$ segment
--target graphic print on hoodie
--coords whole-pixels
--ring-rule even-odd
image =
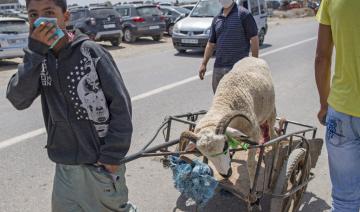
[[[79,66],[75,66],[73,71],[71,71],[67,77],[68,83],[67,88],[69,89],[68,92],[72,95],[71,99],[73,107],[76,112],[77,120],[91,120],[100,138],[105,137],[108,131],[109,123],[109,117],[110,115],[105,96],[100,85],[99,78],[96,69],[97,64],[101,57],[94,58],[91,56],[90,49],[83,46],[80,50],[83,57],[79,62]]]

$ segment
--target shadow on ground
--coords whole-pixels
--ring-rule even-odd
[[[14,60],[0,60],[0,72],[3,71],[8,71],[13,69],[17,69],[17,67],[21,61],[21,59],[18,59]]]
[[[270,44],[264,43],[264,44],[260,46],[261,51],[263,49],[264,49],[272,47],[272,45]]]
[[[179,53],[179,52],[173,55],[176,56],[181,57],[196,58],[203,58],[204,54],[204,51],[195,51],[189,50],[184,53]]]
[[[100,45],[102,46],[108,50],[111,51],[109,50],[114,50],[125,49],[125,47],[121,46],[121,43],[120,46],[115,46],[103,44]]]
[[[187,198],[182,195],[178,198],[176,208],[172,211],[177,212],[181,211],[192,212],[219,212],[217,211],[225,212],[242,211],[246,211],[246,203],[241,200],[240,200],[231,194],[227,192],[220,192],[215,194],[215,196],[202,208],[198,207],[197,208],[195,204],[188,201]]]
[[[159,41],[155,41],[150,37],[147,37],[143,38],[138,38],[135,42],[128,44],[131,45],[139,46],[144,45],[153,45],[166,43],[166,40],[163,39]]]
[[[217,211],[226,212],[243,211],[247,211],[247,203],[241,200],[230,193],[225,191],[220,192],[215,194],[215,196],[202,208],[198,207],[181,194],[177,201],[176,206],[173,210],[173,212],[185,211],[188,212],[219,212]],[[306,192],[303,198],[303,203],[300,209],[300,212],[321,212],[330,211],[331,207],[323,200],[319,198],[313,193]],[[270,196],[265,195],[263,199],[261,200],[261,204],[262,212],[270,212]],[[255,209],[253,211],[259,211],[261,210]]]
[[[184,53],[177,52],[177,53],[173,55],[176,56],[181,57],[198,58],[202,58],[204,55],[204,51],[195,51],[189,50]],[[272,46],[273,45],[264,43],[260,48],[261,50],[264,49],[272,47]],[[214,58],[215,56],[215,52],[213,56]]]
[[[310,192],[306,192],[304,195],[303,200],[303,204],[300,211],[303,212],[321,212],[330,211],[331,207],[324,200],[319,198],[314,194]]]

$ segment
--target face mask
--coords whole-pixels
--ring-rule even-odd
[[[220,4],[225,8],[228,8],[232,5],[233,1],[234,0],[219,0]]]

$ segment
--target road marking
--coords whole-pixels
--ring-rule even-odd
[[[19,136],[6,140],[2,142],[0,142],[0,150],[5,148],[16,144],[22,142],[26,140],[43,134],[46,133],[45,127],[40,129],[36,130]]]
[[[136,96],[132,98],[132,102],[133,102],[158,94],[176,87],[189,83],[196,80],[199,80],[199,76],[194,76],[189,78],[188,78],[181,81],[164,86],[150,91]],[[205,76],[209,76],[212,75],[212,71],[211,71],[207,73],[206,72]]]
[[[317,37],[311,37],[313,38],[309,38],[292,44],[282,47],[272,50],[269,51],[262,54],[260,54],[260,57],[266,56],[272,54],[277,53],[277,52],[285,50],[299,45],[312,41],[317,39]]]
[[[167,85],[136,96],[131,98],[132,102],[138,101],[146,98],[163,92],[172,89],[199,79],[198,76],[196,76],[191,77],[178,82]],[[0,150],[16,144],[27,140],[38,136],[46,133],[46,132],[45,128],[42,128],[35,130],[16,137],[6,140],[0,142]],[[269,55],[300,45],[314,40],[318,38],[316,37],[312,37],[289,45],[272,50],[269,51],[259,55],[261,57]],[[212,71],[206,73],[206,77],[212,75]]]

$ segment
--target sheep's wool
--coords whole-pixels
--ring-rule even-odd
[[[171,156],[170,159],[170,166],[173,173],[173,177],[175,188],[188,198],[190,198],[195,201],[197,205],[201,207],[205,205],[213,196],[218,183],[213,176],[213,173],[208,165],[197,160],[196,160],[191,164],[179,159],[179,157]]]

